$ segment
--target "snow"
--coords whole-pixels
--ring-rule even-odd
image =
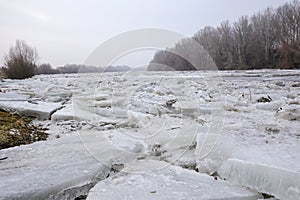
[[[132,163],[120,173],[116,177],[110,178],[98,183],[90,192],[87,199],[89,200],[104,199],[122,199],[126,198],[131,199],[198,199],[226,199],[255,200],[261,197],[259,194],[242,187],[231,185],[223,181],[216,180],[212,177],[189,170],[183,169],[181,167],[171,166],[167,163],[157,161],[148,160],[144,161],[139,161]],[[138,169],[138,173],[134,171]]]
[[[0,158],[9,157],[0,161],[0,199],[13,198],[27,199],[52,198],[61,199],[86,194],[93,185],[98,183],[91,191],[88,198],[92,199],[125,193],[122,197],[133,198],[144,194],[145,198],[184,197],[190,199],[254,199],[261,198],[257,193],[266,193],[278,199],[295,199],[299,196],[300,142],[299,126],[300,116],[300,103],[299,70],[252,70],[254,71],[154,72],[136,72],[91,74],[43,75],[24,80],[5,80],[0,83],[0,108],[26,115],[39,117],[33,122],[48,127],[49,140],[23,146],[0,150]],[[115,163],[126,166],[123,171],[106,179]],[[264,103],[256,102],[260,98],[269,96],[273,101]],[[220,181],[209,176],[215,174],[227,180]],[[167,187],[159,187],[159,183],[167,185]]]

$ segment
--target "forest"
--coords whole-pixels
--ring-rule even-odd
[[[224,21],[217,27],[208,26],[201,29],[190,38],[186,38],[180,41],[172,48],[157,51],[149,65],[148,70],[167,70],[167,68],[174,70],[191,70],[212,69],[216,68],[220,70],[236,70],[259,69],[266,69],[270,68],[279,69],[300,69],[300,1],[294,0],[275,9],[271,7],[256,13],[251,16],[241,16],[238,21],[232,23],[228,21]],[[202,49],[195,50],[195,41],[200,44]]]

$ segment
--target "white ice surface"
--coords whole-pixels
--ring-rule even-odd
[[[119,160],[124,163],[127,162],[126,158],[134,158],[136,152],[142,151],[142,145],[136,147],[137,143],[132,142],[128,143],[123,142],[123,149],[119,150],[114,146],[99,132],[82,132],[78,135],[74,135],[63,137],[59,139],[40,142],[28,145],[2,150],[0,152],[0,157],[8,157],[6,160],[0,161],[0,199],[45,199],[56,195],[66,189],[83,186],[91,182],[98,177],[105,178],[109,172],[112,162]],[[125,147],[127,151],[123,151]]]
[[[290,87],[294,84],[294,80],[284,76],[280,78],[278,72],[270,72],[270,76],[277,77],[266,80],[263,78],[246,78],[245,74],[232,74],[234,76],[240,76],[240,79],[225,77],[226,83],[226,100],[224,108],[226,112],[223,125],[219,126],[219,131],[212,131],[211,134],[199,133],[197,139],[196,158],[199,171],[211,174],[216,171],[224,178],[228,181],[248,187],[264,193],[269,194],[281,199],[299,199],[299,180],[300,159],[299,155],[300,137],[299,132],[300,128],[299,124],[300,118],[300,105],[298,100],[300,92],[300,87]],[[257,103],[258,98],[270,96],[273,101],[265,103]],[[282,81],[284,86],[278,86],[277,81]],[[299,77],[295,77],[299,82]]]
[[[27,101],[30,97],[29,95],[25,95],[11,92],[7,92],[9,93],[0,93],[0,101]]]
[[[27,116],[36,117],[41,120],[45,120],[50,119],[52,113],[61,108],[63,104],[59,103],[47,102],[37,101],[33,103],[34,102],[22,101],[0,101],[0,108],[20,115]]]
[[[84,148],[79,138],[74,136],[66,137],[57,140],[53,140],[45,142],[39,142],[26,146],[22,146],[0,151],[1,158],[2,156],[8,157],[6,160],[0,161],[0,178],[0,199],[45,199],[62,191],[68,188],[84,185],[88,183],[98,174],[107,174],[109,169],[108,169],[88,154]]]
[[[181,167],[171,166],[170,164],[163,162],[148,160],[143,161],[139,161],[131,163],[127,167],[123,169],[121,173],[113,177],[98,183],[90,192],[87,199],[90,200],[107,199],[178,199],[185,199],[214,200],[218,199],[221,200],[255,200],[261,197],[258,193],[254,192],[242,187],[231,185],[223,181],[217,180],[207,175],[197,173],[194,171],[183,169]]]
[[[14,106],[23,107],[48,119],[49,114],[59,106],[65,106],[52,115],[49,133],[58,135],[62,138],[47,141],[0,151],[0,158],[8,156],[7,160],[0,161],[0,184],[6,191],[2,194],[13,195],[24,195],[28,198],[35,193],[40,195],[66,188],[88,182],[91,176],[80,173],[79,179],[80,184],[73,182],[74,176],[64,171],[68,169],[77,170],[76,162],[82,170],[86,169],[95,173],[94,164],[91,160],[84,157],[78,142],[84,145],[88,155],[96,159],[95,163],[109,164],[118,162],[126,164],[136,159],[151,158],[193,169],[197,164],[200,171],[211,174],[224,164],[238,174],[243,173],[243,169],[255,172],[250,176],[233,176],[225,181],[241,184],[276,196],[283,195],[288,198],[294,198],[279,190],[275,194],[264,180],[255,182],[253,178],[259,173],[254,171],[260,166],[270,167],[273,176],[266,176],[263,169],[262,174],[273,186],[281,179],[284,188],[289,184],[297,190],[297,184],[275,173],[278,169],[294,173],[299,165],[299,150],[292,148],[300,145],[299,125],[300,117],[300,87],[291,87],[299,81],[300,71],[261,70],[255,71],[189,72],[141,72],[94,74],[78,74],[37,76],[24,80],[5,80],[1,83],[0,103],[5,107]],[[271,96],[273,101],[269,103],[257,103],[258,98]],[[167,106],[166,101],[178,100],[172,107]],[[69,181],[67,185],[63,179],[64,173]],[[53,175],[62,169],[59,178]],[[33,162],[29,155],[33,150]],[[223,175],[230,177],[226,169]],[[53,151],[55,156],[46,154]],[[242,163],[252,163],[251,167]],[[153,181],[160,182],[158,176]],[[78,132],[81,139],[75,138]],[[12,105],[13,100],[20,103]],[[230,162],[235,159],[242,162]],[[259,186],[254,188],[253,183]],[[44,154],[48,159],[43,159]]]
[[[299,163],[300,157],[299,153],[300,151],[300,146],[286,145],[280,145],[274,145],[267,147],[245,147],[236,149],[232,157],[224,162],[222,164],[218,171],[221,177],[225,178],[236,184],[240,184],[264,193],[270,194],[280,199],[286,199],[295,200],[300,198],[300,167]]]

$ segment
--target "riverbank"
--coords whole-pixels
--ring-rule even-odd
[[[2,149],[16,146],[29,144],[38,141],[46,140],[47,139],[47,135],[44,131],[44,129],[35,126],[31,123],[33,119],[34,118],[28,117],[22,117],[18,115],[9,113],[9,112],[0,109],[0,149]]]

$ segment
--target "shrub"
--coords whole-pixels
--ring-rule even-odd
[[[17,40],[15,46],[11,47],[9,51],[8,55],[5,56],[5,61],[4,65],[3,70],[7,78],[16,79],[22,79],[29,78],[33,76],[36,68],[36,63],[38,59],[38,54],[36,50],[25,43],[25,41],[19,40]]]

